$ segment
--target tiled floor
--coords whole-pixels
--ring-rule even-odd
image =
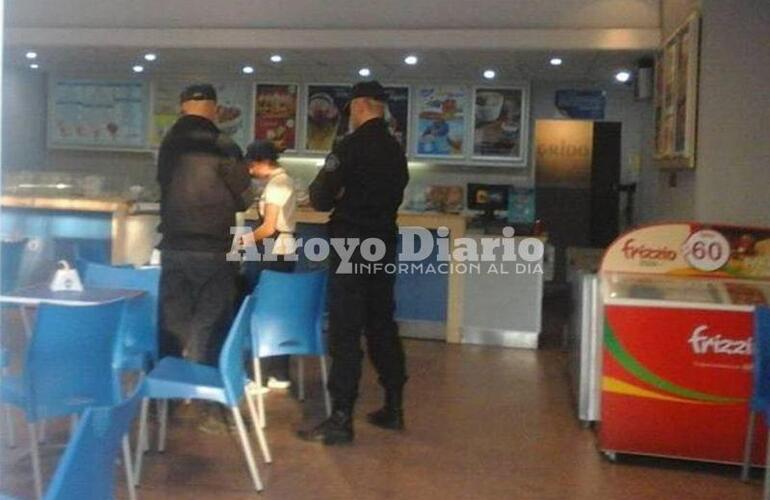
[[[375,429],[363,422],[362,413],[378,406],[379,393],[371,370],[367,367],[357,418],[355,445],[331,449],[298,441],[294,430],[323,413],[315,363],[308,363],[313,379],[308,381],[309,400],[304,406],[286,394],[271,394],[268,399],[268,437],[275,461],[270,467],[259,462],[266,488],[261,498],[282,500],[367,499],[443,500],[456,499],[748,499],[762,496],[759,478],[746,485],[737,480],[737,468],[647,459],[627,459],[615,464],[605,461],[597,451],[593,432],[582,428],[575,419],[565,371],[565,355],[557,350],[529,351],[450,345],[436,342],[407,341],[411,378],[407,398],[408,431],[402,434]],[[212,437],[183,424],[171,427],[167,452],[148,454],[139,499],[256,499],[235,436]],[[0,490],[20,498],[30,498],[29,460],[20,448],[4,452]],[[46,476],[52,472],[61,449],[44,452]],[[64,422],[51,431],[51,442],[64,442],[67,437]],[[119,481],[118,496],[125,499],[125,484]]]

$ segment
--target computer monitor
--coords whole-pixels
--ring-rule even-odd
[[[467,191],[467,207],[471,210],[479,210],[484,212],[483,217],[487,219],[494,219],[494,214],[495,210],[508,210],[508,205],[509,185],[475,184],[469,183]]]

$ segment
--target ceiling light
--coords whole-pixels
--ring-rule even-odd
[[[134,65],[133,68],[132,68],[135,73],[141,73],[144,71],[144,67],[140,65]]]
[[[252,66],[245,66],[242,68],[242,72],[245,74],[253,74],[255,70],[254,69]]]
[[[414,55],[408,55],[404,60],[405,64],[410,65],[416,65],[418,62],[418,57]]]
[[[483,77],[486,79],[491,80],[495,78],[496,77],[496,73],[494,70],[488,69],[483,72]]]
[[[36,63],[31,63],[29,67],[34,70],[38,69],[39,67],[40,66]]]
[[[368,68],[361,68],[358,73],[360,76],[365,78],[371,76],[371,70]]]
[[[147,61],[151,62],[156,60],[157,59],[157,55],[153,53],[147,53],[144,55],[144,59]]]
[[[624,83],[629,81],[631,77],[631,73],[629,71],[625,70],[620,70],[622,71],[618,71],[615,75],[615,80],[621,83]]]
[[[274,63],[279,63],[283,61],[283,57],[282,56],[278,54],[275,54],[270,57],[270,61]]]
[[[554,66],[560,66],[563,62],[564,61],[560,58],[558,57],[554,57],[550,59],[550,64]]]
[[[38,55],[37,53],[33,51],[30,51],[25,54],[26,58],[32,60],[32,59],[36,59]]]

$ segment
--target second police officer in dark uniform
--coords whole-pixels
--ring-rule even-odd
[[[329,297],[329,352],[332,360],[328,385],[333,403],[333,415],[313,429],[299,433],[303,439],[323,442],[328,445],[352,442],[354,436],[352,418],[362,367],[361,334],[366,337],[368,353],[385,391],[385,404],[383,408],[368,415],[369,422],[382,428],[399,430],[404,428],[402,404],[403,387],[406,381],[405,356],[394,318],[395,303],[394,292],[395,274],[381,269],[386,264],[396,262],[397,229],[396,218],[408,180],[407,161],[402,147],[392,135],[384,118],[388,100],[385,90],[377,81],[356,83],[349,106],[351,133],[336,145],[309,190],[312,206],[318,210],[332,210],[328,226],[330,238],[377,238],[385,243],[385,256],[377,262],[382,266],[357,266],[353,273],[337,272],[341,257],[331,250]],[[351,259],[354,263],[372,264],[357,251]]]

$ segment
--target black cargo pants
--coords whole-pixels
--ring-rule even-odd
[[[406,381],[405,356],[394,315],[395,307],[394,288],[396,273],[361,269],[351,274],[337,272],[341,257],[331,250],[328,294],[329,306],[329,352],[332,359],[328,387],[335,409],[351,413],[357,397],[362,368],[361,334],[366,338],[368,355],[379,377],[380,384],[387,390],[401,390]],[[387,250],[385,258],[380,261],[383,265],[396,263],[396,241],[394,236],[386,240]],[[357,254],[352,258],[355,263],[367,263]]]

